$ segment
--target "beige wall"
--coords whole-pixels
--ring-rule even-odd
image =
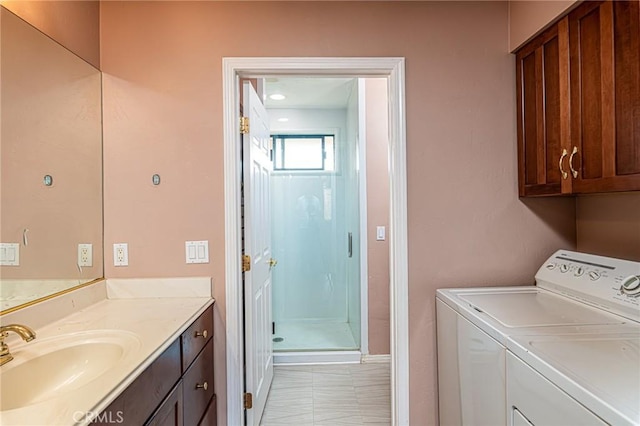
[[[406,58],[406,87],[408,183],[410,371],[411,425],[436,424],[437,416],[434,294],[438,287],[529,284],[538,265],[557,248],[575,248],[575,202],[571,199],[520,201],[517,196],[514,59],[508,52],[508,4],[504,2],[103,2],[101,11],[105,146],[105,248],[116,242],[129,242],[130,267],[113,268],[107,258],[106,277],[213,276],[219,326],[225,318],[222,96],[222,56],[401,56]],[[184,240],[209,239],[211,264],[185,265]],[[217,330],[216,381],[222,425],[225,403],[223,330]],[[150,184],[153,172],[162,174],[162,184],[156,188]]]
[[[367,166],[366,170],[367,186],[367,227],[368,243],[367,252],[368,274],[368,327],[369,353],[373,355],[390,353],[389,266],[389,242],[388,237],[383,241],[376,241],[376,226],[385,226],[387,233],[393,232],[389,229],[389,199],[388,150],[387,83],[386,79],[365,79],[366,158]]]
[[[3,0],[2,5],[46,34],[94,66],[100,69],[100,6],[98,0],[67,1]]]
[[[577,2],[576,0],[509,0],[509,47],[510,51],[514,51],[522,44],[552,21]]]
[[[576,211],[577,239],[577,249],[581,251],[608,256],[640,261],[640,192],[621,193],[581,196],[577,198]]]

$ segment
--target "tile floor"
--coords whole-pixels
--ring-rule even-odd
[[[347,364],[300,366],[275,366],[274,371],[274,378],[261,423],[262,426],[283,426],[287,425],[306,426],[371,425],[391,425],[390,376],[389,363],[368,363],[366,364]]]
[[[316,322],[312,321],[296,321],[283,322],[276,322],[276,333],[273,338],[281,337],[282,341],[274,341],[273,346],[274,351],[288,351],[292,350],[297,351],[320,350],[355,350],[359,348],[355,343],[351,329],[348,323],[321,321]]]

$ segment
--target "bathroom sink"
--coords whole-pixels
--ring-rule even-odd
[[[25,407],[55,398],[68,392],[77,390],[104,377],[108,373],[126,361],[129,355],[140,347],[140,343],[135,334],[117,330],[98,330],[64,335],[23,344],[11,350],[15,358],[0,369],[0,410],[4,411]]]

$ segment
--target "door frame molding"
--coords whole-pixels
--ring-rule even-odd
[[[405,117],[405,71],[404,58],[398,57],[345,58],[281,57],[223,57],[223,110],[225,217],[225,278],[226,329],[227,424],[244,425],[244,410],[242,404],[242,394],[244,390],[243,355],[244,350],[241,259],[242,247],[240,198],[241,194],[241,141],[239,129],[239,77],[254,77],[268,75],[334,75],[360,77],[388,77],[390,213],[390,284],[391,386],[392,424],[398,426],[409,425],[408,265],[407,230],[406,126]]]

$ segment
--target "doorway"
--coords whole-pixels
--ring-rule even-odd
[[[224,106],[225,192],[226,215],[225,219],[227,339],[227,412],[229,424],[244,424],[244,412],[242,403],[243,377],[242,353],[243,349],[242,294],[240,196],[240,172],[241,156],[238,130],[239,112],[239,79],[268,75],[335,75],[359,77],[369,76],[386,77],[389,83],[389,164],[391,225],[390,246],[391,357],[392,395],[392,424],[401,425],[408,424],[408,320],[407,312],[408,298],[406,207],[406,171],[404,97],[404,60],[400,58],[224,58],[223,64]]]

